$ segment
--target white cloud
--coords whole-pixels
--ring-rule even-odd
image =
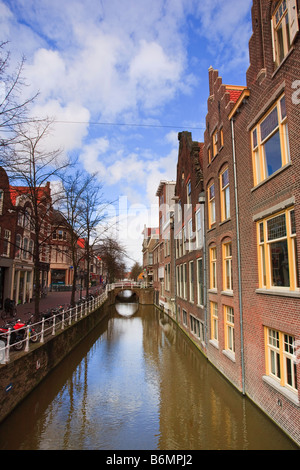
[[[39,105],[34,106],[31,112],[34,117],[54,119],[55,121],[51,127],[51,134],[48,139],[49,147],[54,148],[59,148],[66,152],[80,148],[88,131],[88,123],[90,118],[90,114],[88,110],[77,103],[71,102],[64,106],[60,104],[58,100],[53,99]]]
[[[82,151],[80,155],[80,159],[86,171],[90,173],[99,172],[99,179],[105,178],[106,169],[104,165],[101,161],[101,157],[108,151],[109,147],[109,142],[105,137],[100,137],[95,139],[89,144],[83,145]]]

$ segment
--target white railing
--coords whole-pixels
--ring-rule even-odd
[[[43,343],[47,336],[54,336],[59,329],[63,330],[65,328],[80,320],[84,316],[100,307],[106,300],[108,296],[107,290],[100,295],[82,303],[78,304],[72,308],[62,309],[57,313],[47,317],[41,313],[42,320],[38,322],[27,324],[21,328],[15,329],[13,327],[9,327],[6,332],[0,334],[0,364],[7,364],[10,360],[11,349],[29,351],[31,342],[38,343],[36,342]]]
[[[114,290],[116,288],[129,288],[127,289],[134,288],[143,288],[147,287],[147,283],[145,282],[126,281],[115,282],[117,283],[108,284],[106,287],[108,291]]]

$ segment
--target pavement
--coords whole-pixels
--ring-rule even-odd
[[[70,304],[71,295],[71,291],[54,292],[51,291],[47,293],[46,297],[40,299],[39,308],[40,313],[47,310],[47,309],[63,305],[67,305]],[[34,314],[35,304],[34,306],[34,300],[30,302],[23,304],[17,306],[17,314],[15,318],[23,320],[28,320],[31,314]],[[99,293],[103,291],[103,287],[97,286],[89,289],[89,293]],[[80,300],[80,291],[76,291],[75,296],[75,301]],[[85,288],[82,292],[82,296],[86,295]],[[2,321],[10,321],[9,315],[6,320]],[[1,318],[0,322],[2,322]]]

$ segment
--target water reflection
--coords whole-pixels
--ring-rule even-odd
[[[126,317],[129,317],[133,315],[137,312],[139,308],[139,304],[137,303],[116,303],[115,306],[115,308],[119,315]]]
[[[191,342],[169,318],[153,307],[141,306],[133,313],[120,314],[116,306],[102,322],[49,376],[0,427],[0,449],[131,449],[159,449],[163,450],[198,449],[289,449],[296,448],[279,429],[248,400],[244,398],[212,367]]]

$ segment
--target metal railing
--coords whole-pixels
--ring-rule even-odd
[[[108,284],[107,287],[106,287],[108,291],[114,290],[116,288],[129,288],[127,289],[134,288],[145,288],[147,287],[147,283],[145,282],[125,281],[121,281],[116,283]]]
[[[11,323],[6,326],[8,326],[7,331],[0,334],[0,364],[7,364],[10,360],[12,350],[29,352],[31,343],[44,343],[49,338],[55,335],[57,331],[62,330],[67,327],[72,325],[91,312],[99,308],[106,300],[108,296],[108,288],[103,293],[89,300],[82,302],[71,308],[62,309],[51,316],[43,316],[43,313],[40,314],[41,320],[35,323],[29,323],[22,327],[15,329]]]

